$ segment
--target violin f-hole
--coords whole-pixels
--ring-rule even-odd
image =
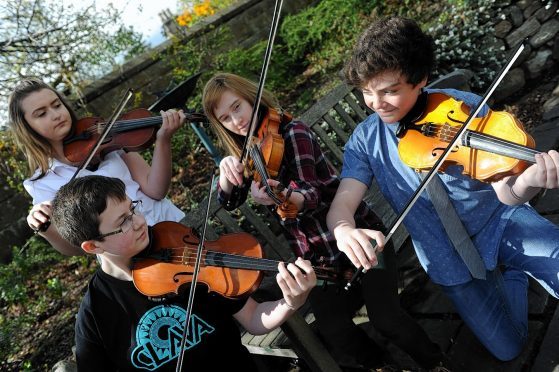
[[[435,157],[439,156],[441,154],[437,154],[437,152],[444,152],[445,148],[443,148],[437,147],[432,150],[432,156]],[[454,147],[455,148],[449,151],[453,152],[458,152],[459,150],[459,146],[457,145]]]
[[[193,245],[197,246],[199,241],[199,235],[196,229],[193,228],[191,229],[192,233],[192,237],[190,234],[186,234],[182,239],[183,242],[188,245]],[[193,240],[189,240],[189,238],[191,239]]]
[[[454,113],[454,110],[452,110],[448,112],[447,115],[448,120],[453,121],[451,122],[462,124],[462,125],[466,123],[465,122],[457,119],[452,118],[451,115],[452,114]]]
[[[174,282],[177,283],[181,282],[180,277],[183,276],[192,276],[193,274],[193,272],[183,271],[185,272],[178,272],[174,274],[173,279]]]

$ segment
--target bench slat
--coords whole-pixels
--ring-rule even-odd
[[[339,103],[334,106],[335,111],[338,113],[345,123],[347,123],[351,130],[352,131],[356,128],[357,124],[353,119],[346,111],[342,106],[340,103]]]
[[[343,162],[343,154],[341,150],[339,148],[329,137],[327,133],[324,129],[323,130],[318,123],[310,128],[317,134],[320,139],[327,147],[332,154],[336,157],[338,162],[341,163]]]
[[[323,117],[324,119],[330,126],[334,131],[339,138],[345,143],[348,141],[349,137],[347,133],[341,128],[333,117],[326,113]]]
[[[345,84],[341,84],[334,88],[331,92],[316,103],[300,117],[300,120],[309,125],[321,120],[322,116],[327,113],[330,109],[347,95],[350,91],[349,87]]]
[[[355,112],[356,112],[362,122],[368,115],[362,107],[365,107],[364,101],[362,101],[358,98],[362,96],[358,94],[355,98],[364,106],[361,106],[357,103],[353,97],[355,97],[351,94],[349,94],[347,98],[346,96],[346,101]]]
[[[270,229],[250,207],[246,203],[238,207],[247,219],[258,231],[270,245],[276,249],[284,248],[285,254],[288,255],[288,249],[285,242],[282,242]],[[270,220],[271,223],[275,223],[275,220]]]

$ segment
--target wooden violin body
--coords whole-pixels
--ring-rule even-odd
[[[265,186],[267,194],[276,203],[277,207],[276,211],[281,219],[296,218],[298,210],[295,204],[281,194],[285,187],[281,186],[275,191],[270,187],[267,181],[278,176],[283,159],[284,151],[284,141],[282,135],[279,133],[282,122],[288,122],[292,120],[291,115],[285,112],[280,114],[276,110],[269,108],[258,129],[258,137],[251,138],[248,151],[250,155],[248,166],[249,170],[253,175],[254,180],[260,184]]]
[[[460,145],[453,149],[441,167],[443,171],[447,166],[457,164],[463,166],[463,173],[475,179],[487,182],[496,181],[506,176],[520,173],[535,161],[534,155],[539,151],[533,150],[535,142],[531,136],[525,132],[521,123],[512,115],[506,112],[489,110],[486,116],[479,118],[474,118],[462,138]],[[427,98],[426,107],[423,114],[412,123],[403,123],[397,134],[401,139],[398,146],[399,156],[405,164],[419,171],[428,170],[432,167],[454,137],[455,132],[461,127],[468,117],[469,109],[464,103],[442,93],[430,93]]]
[[[155,297],[178,294],[182,286],[191,282],[199,239],[189,227],[173,222],[161,222],[153,226],[152,233],[152,251],[149,257],[135,260],[132,272],[133,280],[137,289],[146,296]],[[235,233],[221,236],[217,241],[206,241],[200,269],[198,276],[198,283],[206,284],[210,291],[216,292],[226,297],[238,297],[248,295],[258,287],[263,277],[263,272],[252,269],[237,268],[234,266],[250,267],[251,258],[262,258],[262,248],[254,237],[247,233]]]
[[[282,136],[279,132],[282,121],[282,116],[275,109],[269,108],[267,114],[262,121],[257,133],[257,137],[253,139],[253,144],[257,145],[267,170],[268,174],[271,178],[277,177],[283,159],[284,149],[284,141]],[[261,176],[259,172],[255,172],[254,178],[257,182],[261,182]]]

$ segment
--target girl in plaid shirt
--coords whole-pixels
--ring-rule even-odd
[[[431,341],[421,327],[400,307],[397,290],[396,258],[393,247],[388,244],[384,250],[385,268],[367,271],[359,284],[344,292],[335,284],[313,290],[309,297],[320,333],[341,365],[363,368],[375,368],[383,363],[383,352],[365,332],[353,323],[352,318],[356,310],[365,302],[370,320],[377,330],[411,356],[421,367],[430,369],[440,364],[444,357],[438,346]],[[293,189],[290,200],[298,207],[298,217],[282,221],[290,246],[296,255],[310,260],[316,264],[329,264],[343,269],[351,265],[346,256],[337,249],[336,241],[326,225],[326,216],[339,184],[339,179],[321,151],[319,144],[309,128],[303,122],[288,120],[285,114],[279,129],[284,141],[284,155],[277,179],[267,181],[273,187],[279,184],[288,185]],[[233,209],[245,202],[249,189],[255,202],[272,207],[275,202],[267,195],[264,186],[244,178],[244,166],[239,161],[242,146],[249,129],[250,120],[257,87],[255,83],[234,74],[220,73],[211,78],[204,87],[203,100],[204,109],[221,145],[229,155],[220,162],[220,173],[218,199],[223,205],[226,200]],[[360,227],[383,231],[382,221],[362,202],[355,215],[356,222]],[[270,107],[282,112],[278,102],[270,92],[264,91],[260,111],[266,113]],[[233,186],[240,186],[242,191],[238,200],[229,200]]]

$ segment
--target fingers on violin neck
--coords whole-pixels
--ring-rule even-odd
[[[285,190],[285,186],[281,183],[278,183],[274,188],[276,192],[283,192],[281,191]]]

